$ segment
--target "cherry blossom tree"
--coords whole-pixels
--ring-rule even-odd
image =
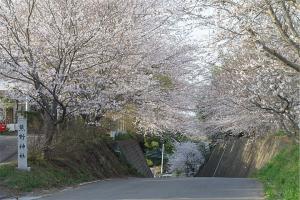
[[[188,19],[195,27],[195,22],[201,27],[209,30],[209,38],[202,42],[207,51],[203,60],[209,62],[202,65],[210,66],[212,74],[202,88],[199,97],[199,117],[204,131],[213,133],[224,132],[236,134],[262,134],[280,129],[284,130],[291,135],[299,133],[299,78],[299,63],[300,59],[299,48],[300,23],[299,18],[299,2],[278,0],[236,1],[206,0],[202,1],[194,0],[189,7],[185,7],[180,11],[190,17]]]
[[[288,67],[298,72],[300,71],[299,64],[299,31],[299,16],[300,14],[298,1],[272,0],[239,1],[205,0],[201,1],[197,0],[192,1],[191,5],[182,9],[183,12],[190,16],[190,19],[197,20],[193,22],[203,27],[211,28],[211,44],[218,49],[230,46],[239,46],[242,48],[245,43],[250,44],[263,54],[270,56],[273,59],[280,61],[283,67]]]
[[[214,67],[212,81],[209,85],[202,88],[202,93],[199,105],[200,116],[204,129],[208,132],[215,133],[222,132],[239,135],[244,134],[249,135],[264,134],[282,129],[291,136],[299,133],[299,107],[298,88],[299,82],[298,75],[291,69],[282,68],[282,65],[277,60],[267,61],[259,54],[249,48],[244,50],[239,49],[229,55],[225,54],[220,66]]]
[[[1,48],[1,75],[6,78],[14,80],[20,85],[26,85],[26,90],[22,90],[22,87],[18,87],[18,92],[27,94],[42,109],[45,126],[44,132],[46,133],[46,147],[51,144],[54,133],[55,126],[64,121],[65,118],[77,110],[76,104],[77,96],[75,90],[80,90],[78,83],[83,75],[96,67],[105,70],[105,64],[115,59],[119,56],[118,49],[116,44],[120,38],[121,33],[120,26],[126,26],[126,20],[119,14],[119,10],[113,8],[114,3],[109,3],[94,1],[37,1],[33,0],[27,1],[4,1],[1,1],[1,40],[0,44]],[[111,9],[100,9],[103,6]]]
[[[246,52],[241,51],[232,57],[226,55],[226,62],[219,68],[215,70],[211,84],[202,88],[202,93],[199,105],[200,115],[202,126],[206,131],[211,133],[226,132],[233,134],[244,134],[248,135],[259,134],[264,134],[281,129],[290,134],[293,135],[299,132],[298,118],[299,114],[299,107],[298,88],[299,80],[293,70],[283,70],[280,64],[276,66],[276,62],[272,63],[272,68],[261,66],[258,58],[257,64],[249,67],[249,61],[253,62],[253,55],[249,55],[248,49]],[[240,57],[236,58],[237,54]]]
[[[156,67],[153,76],[154,84],[145,90],[134,98],[138,109],[137,114],[138,116],[136,125],[144,131],[160,133],[166,131],[180,132],[192,135],[201,134],[199,131],[199,124],[195,115],[196,111],[198,89],[194,84],[189,76],[196,73],[199,67],[196,62],[198,58],[195,52],[195,46],[185,45],[180,50],[180,43],[183,41],[186,45],[190,42],[185,40],[181,40],[179,42],[169,46],[163,52],[175,52],[173,57],[168,56],[162,67]],[[177,47],[176,51],[173,50]],[[173,67],[175,66],[181,66],[179,67]]]
[[[175,143],[175,153],[170,156],[169,161],[168,163],[170,168],[170,172],[179,172],[183,173],[187,176],[191,176],[196,175],[194,174],[198,172],[200,166],[204,164],[205,159],[198,147],[195,143],[188,141],[189,142]]]
[[[128,103],[139,105],[152,101],[156,98],[163,98],[163,93],[157,86],[160,75],[168,75],[172,72],[180,72],[177,77],[189,71],[188,66],[193,66],[188,55],[192,53],[193,49],[184,47],[179,41],[184,33],[176,23],[177,16],[173,14],[178,6],[170,1],[114,1],[78,0],[66,1],[0,0],[0,16],[1,20],[0,29],[0,51],[1,63],[0,73],[1,77],[14,82],[14,94],[21,97],[28,96],[41,110],[45,125],[44,130],[46,138],[45,149],[49,149],[53,139],[57,125],[74,116],[81,116],[89,123],[95,123],[108,111],[121,108]],[[153,99],[149,99],[147,92],[154,94]]]

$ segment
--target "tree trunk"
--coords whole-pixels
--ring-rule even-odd
[[[56,130],[55,122],[52,120],[48,113],[44,113],[46,114],[43,114],[44,125],[43,126],[44,138],[45,136],[44,141],[43,148],[44,156],[46,159],[50,159],[51,155],[51,151],[52,149],[51,147]]]

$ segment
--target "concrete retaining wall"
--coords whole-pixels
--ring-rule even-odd
[[[248,177],[252,173],[258,169],[262,168],[268,161],[282,149],[288,145],[292,143],[290,139],[286,137],[278,137],[270,136],[268,137],[254,140],[245,138],[233,138],[219,144],[214,148],[210,157],[208,161],[204,166],[199,172],[197,176],[208,177]]]
[[[122,154],[125,159],[131,166],[137,170],[137,172],[146,177],[150,177],[149,178],[153,177],[153,175],[151,171],[146,162],[146,160],[143,153],[141,148],[137,142],[133,140],[128,140],[124,141],[118,141],[117,144]]]

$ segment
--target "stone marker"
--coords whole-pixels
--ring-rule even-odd
[[[18,117],[17,129],[18,131],[18,147],[17,145],[18,151],[18,169],[21,170],[29,171],[31,169],[28,167],[27,158],[28,151],[27,144],[27,118],[22,115],[19,112]]]

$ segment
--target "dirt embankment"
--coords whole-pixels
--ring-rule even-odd
[[[240,138],[231,138],[221,143],[217,144],[214,148],[208,161],[204,166],[199,172],[197,176],[208,177],[248,177],[252,173],[258,169],[262,168],[268,161],[282,149],[293,142],[287,137],[283,137],[267,136],[268,137],[252,140],[254,139]]]
[[[68,148],[65,152],[59,150],[53,153],[52,158],[50,162],[55,165],[59,168],[62,167],[62,168],[70,170],[71,172],[80,174],[81,173],[85,174],[86,172],[92,176],[92,177],[102,179],[102,178],[119,177],[125,176],[129,173],[127,169],[124,164],[120,162],[116,156],[106,143],[98,142],[97,143],[88,145],[80,146],[76,149],[72,148],[69,152]]]
[[[80,170],[84,170],[92,173],[92,177],[101,178],[121,177],[128,176],[135,176],[137,175],[147,177],[151,177],[151,172],[147,164],[141,149],[136,141],[132,140],[128,141],[116,142],[116,143],[125,159],[121,158],[113,147],[114,145],[109,145],[105,142],[98,142],[98,143],[80,146],[76,149],[72,148],[72,151],[59,151],[55,153],[54,158],[52,162],[59,166],[74,170],[74,172]]]

